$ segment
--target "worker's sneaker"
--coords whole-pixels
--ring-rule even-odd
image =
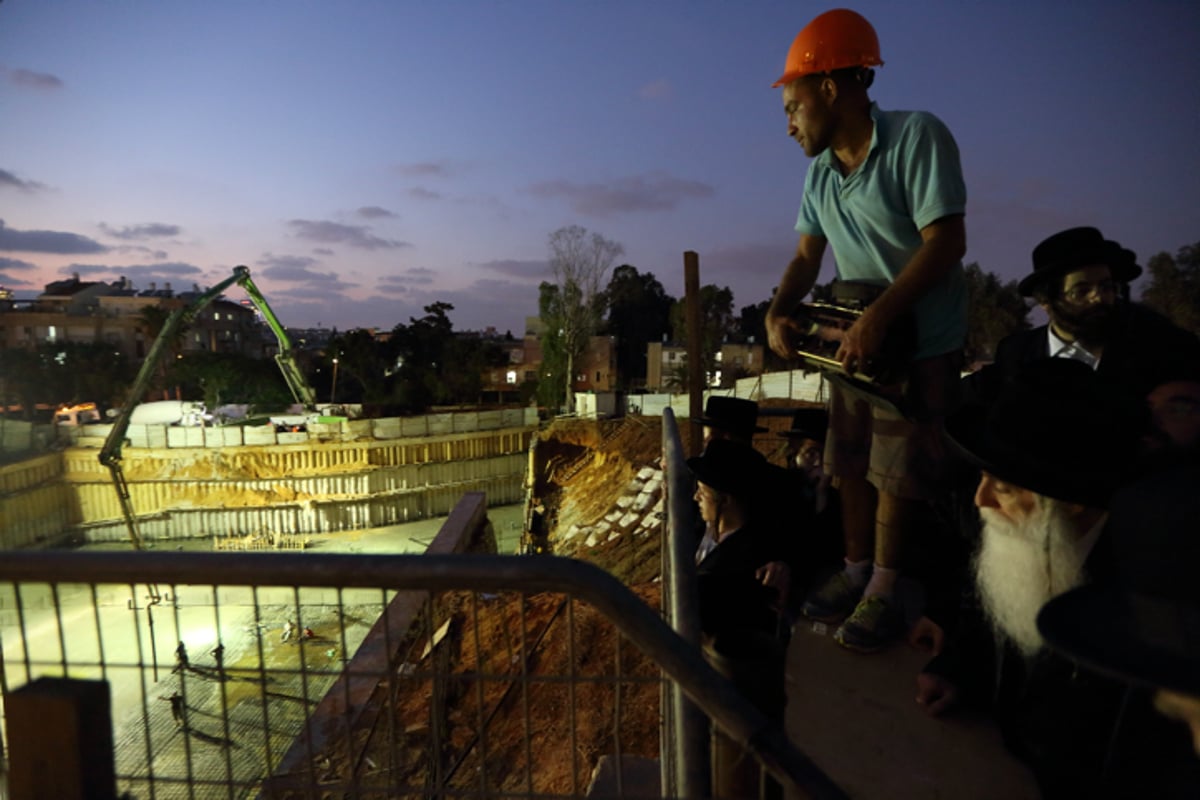
[[[877,595],[870,595],[862,598],[852,613],[837,630],[834,635],[835,641],[848,649],[866,653],[878,651],[889,644],[899,636],[902,628],[900,610],[893,599]]]
[[[818,622],[833,623],[841,621],[854,610],[865,587],[854,584],[843,570],[839,570],[808,596],[802,610],[805,617]]]

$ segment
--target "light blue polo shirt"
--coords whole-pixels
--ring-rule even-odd
[[[843,178],[834,162],[833,152],[829,148],[810,163],[796,229],[799,233],[824,237],[831,244],[839,278],[890,284],[922,244],[919,230],[943,217],[965,213],[966,193],[957,145],[947,127],[931,113],[904,111],[882,111],[872,102],[871,115],[875,123],[868,157],[856,171]],[[918,359],[961,350],[967,330],[967,291],[961,262],[915,304],[918,327]]]

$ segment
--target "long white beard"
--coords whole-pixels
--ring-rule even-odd
[[[981,548],[976,556],[974,574],[987,617],[995,630],[1010,638],[1027,659],[1033,656],[1045,645],[1036,627],[1037,613],[1048,600],[1084,582],[1083,565],[1088,553],[1080,545],[1064,503],[1038,494],[1036,510],[1028,521],[1016,525],[991,508],[980,508],[983,524]]]

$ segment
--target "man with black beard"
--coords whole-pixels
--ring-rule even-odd
[[[1137,396],[1122,392],[1074,359],[1052,358],[1033,363],[1011,381],[991,406],[967,405],[947,419],[947,437],[964,458],[982,471],[975,498],[982,520],[982,534],[957,622],[948,632],[944,648],[919,675],[917,701],[934,716],[959,703],[981,707],[992,714],[1010,751],[1031,769],[1045,798],[1128,796],[1124,787],[1136,785],[1138,796],[1156,796],[1155,776],[1140,768],[1148,739],[1143,730],[1130,730],[1124,711],[1125,688],[1121,683],[1084,670],[1046,647],[1037,627],[1037,613],[1047,601],[1077,586],[1111,580],[1115,564],[1105,524],[1107,504],[1133,463],[1147,412]]]
[[[1032,253],[1034,271],[1017,284],[1021,295],[1034,298],[1049,316],[1049,324],[1008,336],[997,345],[994,361],[962,382],[966,399],[990,402],[1027,363],[1044,358],[1069,358],[1087,364],[1104,377],[1119,382],[1142,397],[1179,370],[1181,364],[1200,364],[1200,340],[1150,309],[1127,301],[1128,282],[1142,274],[1134,254],[1091,227],[1078,227],[1059,232],[1039,243]]]

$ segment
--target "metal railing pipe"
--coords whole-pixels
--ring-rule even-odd
[[[448,592],[468,587],[479,592],[554,592],[578,597],[606,616],[618,630],[674,680],[698,706],[788,788],[814,798],[845,798],[840,789],[806,756],[789,741],[779,724],[772,722],[705,661],[699,649],[682,639],[661,617],[614,576],[591,563],[553,556],[534,558],[482,555],[362,555],[289,553],[40,552],[8,551],[0,555],[0,582],[37,583],[212,585],[215,576],[220,576],[220,585],[367,588]]]
[[[699,648],[701,631],[700,627],[698,585],[695,568],[696,536],[696,508],[692,499],[693,481],[687,466],[678,427],[672,409],[666,408],[663,413],[662,432],[666,518],[664,548],[663,601],[669,623],[677,634],[691,645]],[[668,698],[664,705],[672,729],[662,748],[664,787],[670,786],[681,797],[707,797],[711,792],[709,753],[709,726],[701,710],[690,701],[677,683],[671,683],[667,690]]]

